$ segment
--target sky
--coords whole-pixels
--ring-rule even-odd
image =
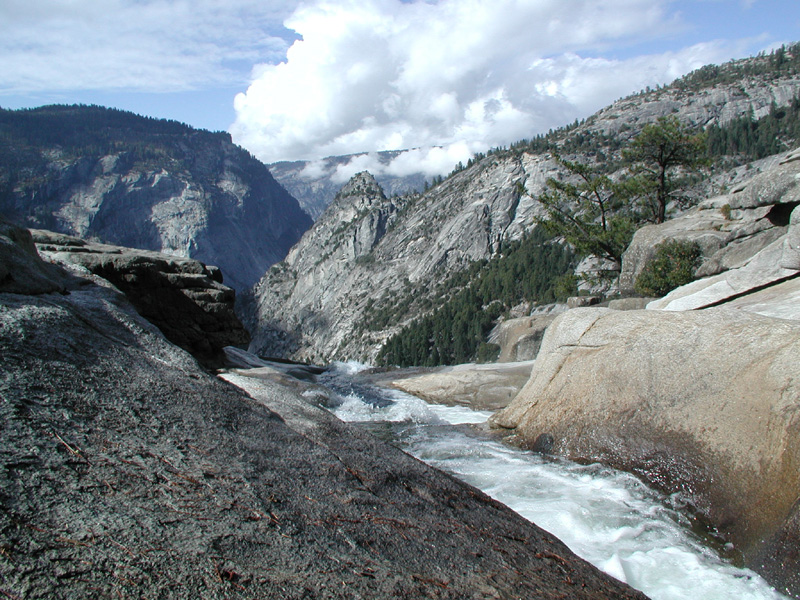
[[[327,156],[415,148],[388,165],[380,165],[373,154],[360,157],[338,175],[343,179],[363,167],[399,175],[417,172],[442,175],[477,152],[509,144],[586,117],[615,100],[645,88],[663,84],[704,65],[753,55],[800,39],[800,0],[255,0],[2,0],[0,7],[0,107],[24,108],[56,103],[100,104],[159,118],[174,119],[199,128],[230,131],[234,140],[266,163],[284,160],[316,160]],[[322,162],[314,162],[307,173],[319,174]]]

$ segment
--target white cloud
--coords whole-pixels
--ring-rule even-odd
[[[242,84],[248,80],[252,63],[281,60],[286,54],[288,32],[279,23],[292,12],[294,4],[275,0],[234,0],[222,3],[215,0],[73,0],[4,0],[0,9],[0,62],[3,66],[0,82],[0,91],[7,95],[59,90],[129,90],[149,92],[183,91],[224,84]]]
[[[285,24],[303,37],[289,49],[285,63],[256,67],[249,89],[235,98],[236,121],[231,128],[234,139],[264,161],[307,159],[369,151],[439,147],[405,155],[393,166],[375,169],[418,172],[439,165],[437,173],[448,172],[457,160],[466,160],[470,153],[513,142],[588,115],[617,98],[647,86],[667,82],[697,66],[730,58],[722,44],[703,44],[669,53],[618,60],[598,57],[606,50],[681,31],[684,25],[669,13],[666,0],[572,0],[567,11],[563,0],[451,0],[402,2],[398,0],[318,0],[298,8]]]

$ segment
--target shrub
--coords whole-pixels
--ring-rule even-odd
[[[701,261],[702,255],[699,245],[695,241],[679,240],[668,240],[656,246],[655,256],[648,262],[636,280],[634,288],[637,293],[643,296],[662,296],[674,289],[690,282],[694,279],[694,274]]]

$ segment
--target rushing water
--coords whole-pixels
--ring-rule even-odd
[[[415,397],[401,392],[381,390],[353,383],[349,377],[359,369],[358,364],[337,364],[324,378],[324,383],[337,393],[340,404],[331,410],[344,421],[368,423],[372,431],[420,459],[475,486],[561,539],[576,553],[601,569],[647,594],[654,600],[707,599],[787,600],[755,573],[732,565],[703,543],[702,538],[692,531],[690,520],[679,511],[679,499],[654,492],[631,475],[596,465],[583,466],[512,448],[493,440],[467,425],[486,422],[491,413],[473,411],[465,408],[430,405]]]

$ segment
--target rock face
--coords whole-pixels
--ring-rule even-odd
[[[769,541],[795,523],[800,489],[800,348],[800,322],[761,316],[745,311],[724,307],[679,313],[647,310],[622,312],[599,308],[574,309],[559,317],[548,330],[528,383],[510,405],[493,418],[498,426],[512,428],[521,441],[532,446],[540,435],[548,434],[554,438],[554,452],[582,461],[600,461],[638,474],[660,488],[684,495],[732,541],[756,571],[766,564],[775,584],[800,594],[800,564],[796,553],[783,552]]]
[[[702,277],[718,274],[742,266],[764,248],[787,234],[792,212],[800,203],[800,149],[764,162],[761,167],[764,171],[726,194],[703,202],[683,215],[659,225],[646,226],[637,231],[623,258],[620,287],[623,292],[632,292],[636,279],[649,260],[655,255],[655,245],[670,239],[696,241],[705,259],[697,274]],[[775,273],[763,276],[779,280],[783,263],[796,264],[800,257],[795,248],[794,254],[790,250],[769,268]]]
[[[429,402],[438,404],[466,406],[473,410],[492,411],[506,407],[528,381],[534,361],[524,362],[508,362],[500,364],[466,364],[437,369],[433,372],[407,377],[387,379],[390,386],[421,398]]]
[[[5,597],[35,599],[109,597],[176,598],[517,598],[645,598],[575,557],[563,544],[473,488],[428,467],[306,403],[301,397],[267,381],[250,395],[205,373],[188,354],[168,342],[116,291],[67,274],[55,266],[39,265],[40,272],[56,272],[50,284],[58,289],[68,279],[70,293],[8,294],[9,278],[0,282],[0,503],[0,591]],[[0,264],[7,265],[10,246],[15,245],[30,264],[38,261],[23,235],[3,235]]]
[[[299,203],[303,210],[316,220],[334,200],[341,187],[349,177],[341,177],[342,172],[353,172],[350,165],[369,164],[387,165],[400,156],[402,151],[380,152],[329,157],[320,161],[289,161],[274,163],[268,165],[273,176]],[[402,176],[396,176],[385,173],[375,173],[376,180],[388,196],[412,193],[423,189],[425,182],[425,175],[421,172]]]
[[[216,267],[207,267],[198,261],[140,250],[87,242],[70,236],[41,230],[33,230],[33,239],[41,255],[66,265],[74,265],[113,284],[125,294],[140,314],[160,329],[167,339],[189,352],[208,367],[217,367],[223,363],[223,348],[232,345],[246,345],[249,341],[249,335],[234,312],[235,291],[221,283],[222,275]]]
[[[24,111],[0,111],[0,130],[7,136],[0,163],[0,210],[12,221],[23,226],[51,230],[83,238],[92,238],[108,243],[194,258],[221,268],[230,286],[240,291],[248,290],[271,265],[281,260],[312,222],[291,196],[274,180],[264,165],[231,142],[229,134],[201,131],[170,121],[160,121],[98,107],[58,106]]]

